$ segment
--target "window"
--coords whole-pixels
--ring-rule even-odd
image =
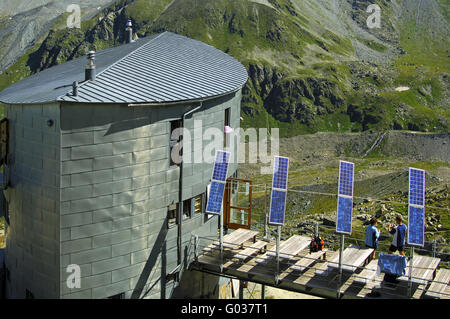
[[[191,199],[190,199],[183,201],[183,210],[182,212],[183,220],[187,219],[192,217],[192,203]]]
[[[0,121],[0,165],[6,164],[7,162],[8,149],[9,137],[9,123],[8,119],[5,118]]]
[[[178,204],[173,204],[169,206],[168,213],[168,225],[169,227],[175,225],[177,222],[177,218]]]
[[[227,127],[231,127],[231,108],[227,108],[226,110],[225,108],[225,113],[224,126]],[[230,138],[228,134],[224,131],[224,148],[227,148],[230,144],[229,138],[230,140]],[[225,128],[224,129],[225,131]]]
[[[114,295],[107,298],[108,299],[125,299],[125,293],[119,293],[121,294]]]
[[[197,216],[201,214],[203,210],[203,194],[199,195],[194,198],[194,216]]]
[[[180,151],[180,145],[179,145],[182,139],[182,133],[180,130],[176,131],[176,130],[181,128],[182,121],[180,120],[175,120],[170,122],[171,127],[170,136],[170,140],[169,144],[170,148],[170,166],[179,166],[181,162]]]
[[[34,299],[34,296],[27,288],[26,291],[25,299]]]

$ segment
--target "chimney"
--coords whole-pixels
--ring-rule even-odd
[[[96,77],[96,71],[94,62],[95,58],[95,51],[89,51],[87,57],[89,62],[85,70],[85,81],[94,81]]]
[[[78,82],[76,81],[74,81],[72,87],[73,91],[72,89],[72,95],[74,96],[78,96]]]
[[[130,20],[128,20],[126,26],[128,27],[124,30],[126,30],[126,43],[130,43],[133,42],[132,38],[133,32],[132,25],[132,21]]]

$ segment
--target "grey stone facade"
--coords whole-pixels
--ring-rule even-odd
[[[4,193],[9,204],[10,224],[7,231],[6,265],[11,278],[7,285],[7,296],[11,298],[24,298],[27,289],[37,298],[105,298],[124,293],[124,298],[171,298],[174,284],[166,281],[166,275],[177,266],[177,226],[168,226],[168,206],[178,202],[180,168],[170,165],[170,140],[171,121],[179,119],[192,105],[140,106],[66,103],[47,105],[7,105],[6,111],[10,124],[10,161],[11,187]],[[223,131],[225,109],[231,108],[231,127],[239,128],[241,91],[226,96],[203,102],[202,108],[186,119],[185,127],[191,131],[194,140],[194,121],[202,121],[202,131],[215,127]],[[184,201],[205,193],[211,177],[213,163],[185,163],[183,169],[182,195]],[[193,234],[204,236],[216,236],[218,223],[217,217],[207,219],[203,213],[183,221],[183,255],[188,248]],[[81,267],[81,288],[68,289],[66,282],[68,277],[67,266],[75,263]],[[191,150],[193,155],[204,149],[208,142],[198,139]],[[237,162],[229,167],[229,177],[237,171]],[[47,119],[54,119],[54,126],[47,126]]]

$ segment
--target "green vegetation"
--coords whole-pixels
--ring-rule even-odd
[[[433,31],[417,23],[415,14],[404,14],[400,19],[393,14],[390,1],[376,1],[385,13],[383,30],[374,30],[371,37],[342,33],[320,22],[327,17],[328,12],[317,12],[321,18],[306,15],[302,1],[284,0],[268,0],[268,5],[246,0],[213,0],[209,1],[185,0],[119,0],[91,19],[83,21],[81,29],[66,29],[65,23],[68,13],[63,14],[54,24],[48,34],[0,76],[0,90],[31,74],[80,56],[90,49],[99,50],[124,43],[123,27],[127,19],[131,19],[138,37],[142,37],[168,30],[206,42],[226,52],[241,61],[248,68],[250,79],[244,90],[242,107],[244,120],[243,127],[279,127],[281,137],[325,131],[352,132],[387,129],[448,132],[450,128],[450,110],[446,93],[449,84],[444,75],[449,73],[448,52],[448,36],[437,30]],[[394,60],[394,67],[359,61],[355,63],[355,49],[351,38],[378,53],[386,54],[386,60]],[[363,25],[367,16],[365,2],[355,4],[354,13],[346,18]],[[398,47],[404,52],[395,56],[388,52],[395,42],[400,31]],[[444,21],[448,21],[449,4],[439,0]],[[395,86],[409,86],[409,91],[395,92]]]

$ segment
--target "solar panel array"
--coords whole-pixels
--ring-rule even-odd
[[[353,183],[354,169],[354,165],[353,163],[341,161],[340,163],[339,180],[339,195],[353,196]]]
[[[230,152],[221,151],[217,151],[214,164],[214,168],[212,174],[212,178],[211,185],[206,208],[206,213],[220,215],[222,206],[225,187],[228,168],[230,157]]]
[[[411,168],[409,170],[409,204],[415,205],[422,206],[424,205],[425,193],[425,171],[417,169]]]
[[[283,189],[287,189],[287,181],[288,171],[289,159],[287,158],[278,157],[278,160],[275,161],[274,171],[273,178],[273,182],[272,187],[274,188]]]
[[[351,234],[352,224],[352,212],[353,202],[352,198],[342,197],[338,197],[338,210],[336,227],[336,231],[339,233]]]
[[[352,224],[353,193],[354,185],[354,163],[342,161],[340,161],[339,175],[338,196],[337,218],[336,225],[336,232],[344,234],[351,234]]]
[[[207,203],[206,212],[209,213],[220,215],[222,205],[223,197],[225,186],[225,184],[223,183],[213,181],[211,184],[208,201]]]
[[[418,246],[424,246],[425,218],[425,171],[420,169],[410,168],[409,171],[409,193],[408,228],[408,244]]]
[[[289,158],[277,156],[275,156],[275,161],[274,166],[272,188],[269,220],[269,224],[274,225],[283,225],[284,223],[286,203],[289,162]]]
[[[408,227],[408,244],[412,245],[423,246],[424,244],[425,219],[425,209],[422,207],[409,206]]]
[[[228,168],[228,165],[230,157],[230,153],[228,152],[217,152],[216,155],[213,172],[212,179],[213,180],[215,180],[225,182]]]

